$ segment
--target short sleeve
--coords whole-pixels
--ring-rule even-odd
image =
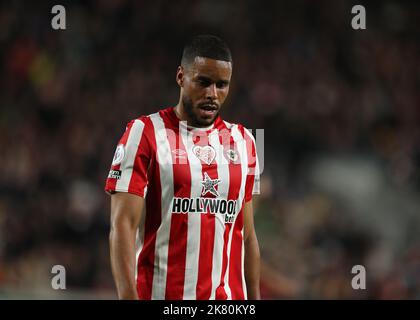
[[[138,195],[142,197],[146,197],[147,187],[147,172],[150,160],[150,146],[147,138],[145,134],[145,122],[139,119],[132,121],[128,124],[124,133],[118,143],[115,151],[111,166],[105,185],[105,191],[110,194],[117,192],[126,192]]]
[[[253,195],[260,194],[260,169],[255,140],[251,133],[246,129],[244,131],[244,136],[246,143],[247,151],[248,173],[246,181],[245,190],[245,203],[251,200]]]

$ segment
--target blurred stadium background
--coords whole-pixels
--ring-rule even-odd
[[[249,129],[265,129],[265,150],[262,195],[256,199],[256,226],[262,253],[262,293],[264,299],[420,299],[420,293],[420,9],[419,1],[221,1],[217,0],[171,1],[98,0],[94,1],[20,1],[0,2],[0,161],[2,168],[0,176],[0,299],[115,299],[116,295],[110,270],[108,247],[109,201],[103,187],[117,141],[129,120],[176,103],[178,96],[175,74],[185,39],[197,33],[214,33],[224,38],[231,47],[234,58],[234,80],[223,113],[225,120],[245,123]],[[65,265],[67,272],[67,291],[51,290],[51,267],[56,264]],[[67,31],[54,31],[51,27],[51,7],[56,4],[64,5],[67,12]],[[351,6],[363,4],[367,11],[367,30],[356,31],[351,28]],[[367,273],[367,290],[351,289],[352,265],[365,265]]]

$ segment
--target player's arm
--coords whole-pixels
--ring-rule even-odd
[[[260,300],[260,255],[259,246],[254,226],[252,199],[244,204],[244,248],[245,254],[244,259],[245,277],[247,289],[248,299],[255,300]]]
[[[144,198],[128,193],[116,193],[111,196],[111,226],[109,238],[110,248],[110,254],[112,271],[118,294],[118,299],[138,299],[135,280],[135,261],[136,253],[135,251],[136,235],[139,224],[144,213]]]

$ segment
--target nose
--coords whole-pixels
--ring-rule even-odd
[[[217,98],[217,88],[215,83],[214,83],[210,85],[206,88],[206,98],[212,100],[216,100]]]

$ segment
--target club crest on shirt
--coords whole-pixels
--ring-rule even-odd
[[[234,162],[238,161],[239,155],[238,157],[238,152],[234,149],[228,149],[225,151],[225,155],[228,160],[232,162]]]
[[[212,163],[216,155],[216,153],[213,147],[209,145],[205,146],[203,146],[195,145],[192,150],[194,155],[203,162],[209,165]]]
[[[124,158],[125,152],[124,145],[120,144],[119,144],[116,149],[113,159],[112,164],[114,166],[120,164]]]

